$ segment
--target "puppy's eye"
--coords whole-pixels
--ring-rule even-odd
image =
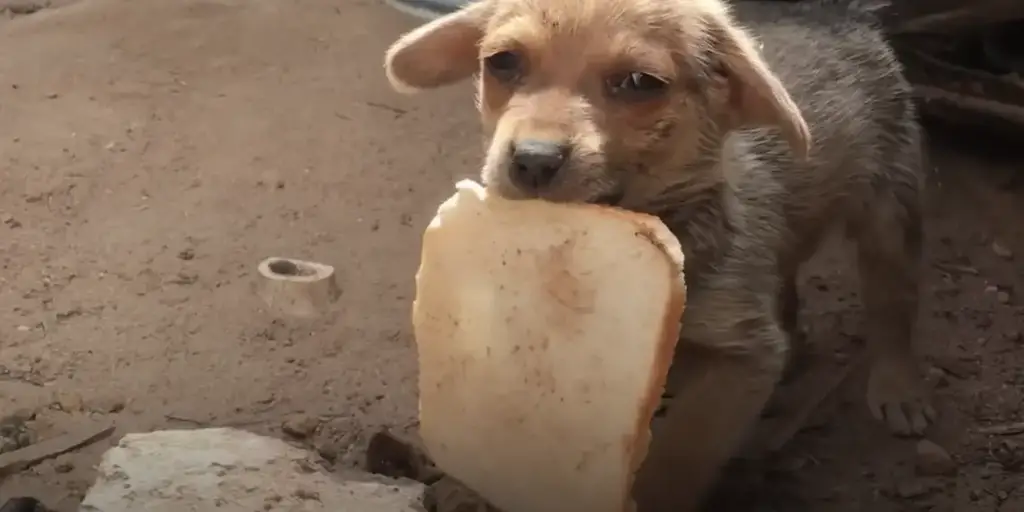
[[[505,82],[513,82],[522,74],[522,60],[519,54],[511,51],[501,51],[485,58],[484,61],[486,69],[490,74],[500,81]]]
[[[643,100],[658,96],[667,89],[668,82],[651,74],[640,72],[630,72],[610,77],[607,82],[607,86],[609,95],[615,98],[620,98],[626,100]]]

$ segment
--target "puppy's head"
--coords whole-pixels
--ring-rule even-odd
[[[753,40],[733,22],[722,0],[481,0],[403,35],[387,52],[385,68],[394,88],[407,92],[451,84],[477,75],[478,79],[478,105],[491,138],[483,179],[490,189],[510,198],[538,197],[554,201],[611,202],[643,183],[687,180],[687,165],[719,151],[721,140],[728,131],[739,128],[770,125],[779,127],[797,156],[806,154],[809,144],[808,129],[795,104],[762,59]]]

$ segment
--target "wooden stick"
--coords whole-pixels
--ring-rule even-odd
[[[109,437],[115,430],[115,425],[107,423],[102,425],[83,428],[78,431],[56,437],[16,450],[0,455],[0,477],[19,472],[44,460],[58,456]]]
[[[1003,425],[998,425],[986,427],[981,427],[977,429],[978,433],[986,435],[1011,436],[1024,434],[1024,422],[1019,423],[1014,423]]]
[[[786,446],[806,424],[811,415],[845,382],[855,369],[861,366],[867,359],[865,352],[861,352],[848,364],[837,372],[833,373],[831,378],[821,382],[821,386],[816,386],[809,399],[804,402],[798,411],[791,416],[789,420],[769,436],[762,449],[769,453],[776,453]]]

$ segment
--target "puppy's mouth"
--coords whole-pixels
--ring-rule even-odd
[[[600,196],[593,201],[591,201],[595,204],[606,206],[618,206],[624,197],[625,194],[623,190],[619,189]]]

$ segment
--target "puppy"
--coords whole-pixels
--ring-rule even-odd
[[[921,136],[908,85],[890,48],[869,17],[840,6],[740,3],[731,8],[721,0],[481,0],[405,34],[387,51],[385,67],[389,80],[400,92],[429,89],[476,77],[479,109],[490,141],[482,178],[488,189],[506,197],[609,204],[658,215],[682,241],[687,263],[688,300],[666,425],[673,439],[652,446],[647,464],[650,474],[640,476],[637,492],[642,510],[693,511],[757,419],[785,368],[797,317],[796,273],[831,229],[841,229],[856,246],[872,363],[866,400],[872,412],[899,435],[919,434],[933,417],[916,366],[911,343],[916,319],[922,238],[921,195],[923,182]]]

